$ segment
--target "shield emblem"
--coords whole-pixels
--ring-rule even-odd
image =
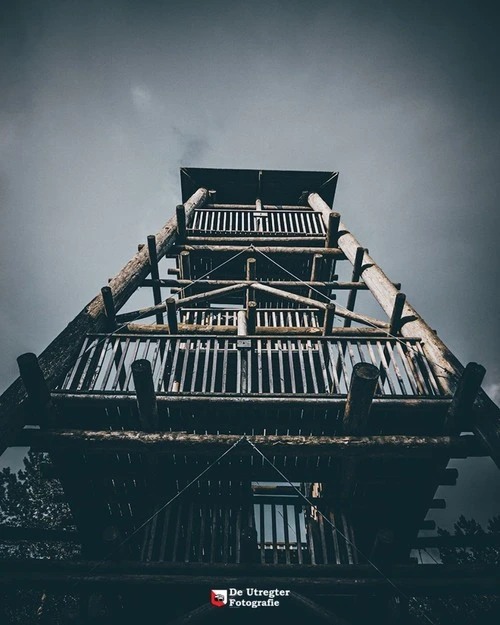
[[[217,607],[222,607],[227,604],[228,592],[227,590],[211,590],[211,604]]]

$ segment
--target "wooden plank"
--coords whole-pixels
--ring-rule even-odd
[[[245,395],[238,395],[234,393],[222,394],[214,388],[208,395],[180,395],[169,387],[169,393],[156,395],[158,404],[166,406],[176,404],[193,404],[220,405],[237,403],[251,405],[261,404],[290,406],[297,405],[304,407],[304,400],[309,396],[304,394],[296,395],[286,393],[281,396],[266,393]],[[112,400],[120,405],[135,404],[135,397],[132,393],[127,394],[123,393],[117,394],[107,391],[88,393],[75,393],[56,391],[51,393],[53,400],[62,407],[68,408],[79,405],[89,407],[99,403],[103,406]],[[401,416],[408,415],[408,410],[439,409],[446,409],[451,403],[451,398],[447,397],[375,397],[371,406],[381,409],[400,410]],[[336,397],[320,395],[314,398],[316,406],[336,408],[345,407],[346,399],[340,392]],[[175,371],[177,351],[176,348],[172,365],[172,372],[169,384],[171,384]],[[218,347],[214,352],[214,365],[216,355],[221,351]],[[299,358],[303,350],[299,348],[298,352]],[[213,373],[215,378],[216,367],[214,366]],[[217,344],[221,339],[215,339]]]
[[[345,259],[344,253],[338,248],[322,248],[291,246],[278,246],[260,245],[256,248],[252,249],[247,245],[215,245],[205,244],[177,246],[172,249],[172,253],[176,254],[183,250],[206,253],[216,254],[221,253],[234,255],[241,252],[243,254],[255,255],[256,250],[267,255],[271,254],[276,255],[282,254],[287,255],[312,255],[320,251],[323,255],[334,258]],[[264,242],[269,241],[269,238],[265,238]],[[296,243],[296,238],[290,240]],[[324,241],[322,236],[320,242]],[[244,241],[249,241],[246,237]]]

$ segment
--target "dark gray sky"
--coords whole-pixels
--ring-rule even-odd
[[[475,359],[487,368],[485,387],[498,402],[500,398],[499,318],[496,285],[499,263],[499,94],[499,21],[494,2],[285,0],[152,2],[147,0],[3,0],[0,11],[0,191],[2,218],[0,249],[1,324],[0,391],[17,377],[15,358],[24,351],[39,352],[130,257],[138,244],[167,220],[179,199],[178,166],[340,170],[336,207],[347,224],[394,281],[401,281],[410,301],[464,363]],[[491,471],[488,464],[475,474],[477,486],[489,501],[499,496],[491,490]]]

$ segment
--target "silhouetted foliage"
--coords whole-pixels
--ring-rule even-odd
[[[425,597],[412,600],[410,607],[416,622],[430,624],[424,615],[428,616],[435,625],[497,625],[500,621],[500,588],[499,595],[455,595],[448,597]],[[442,564],[453,564],[480,563],[500,565],[500,547],[496,546],[484,547],[440,548],[439,553]],[[475,519],[467,519],[462,515],[454,525],[454,530],[453,534],[444,529],[438,528],[438,535],[443,536],[474,536],[495,535],[500,536],[500,515],[489,520],[486,531]]]
[[[40,465],[48,460],[47,454],[35,453],[30,451],[24,460],[24,468],[15,474],[8,468],[4,468],[0,473],[0,523],[13,527],[53,529],[74,529],[68,504],[56,500],[63,493],[59,481],[46,479],[41,476]],[[11,591],[0,594],[4,614],[0,610],[0,623],[2,618],[16,624],[29,625],[40,625],[44,623],[63,623],[66,610],[77,604],[74,597],[45,596],[42,591],[21,590]],[[71,559],[79,556],[80,550],[78,545],[68,542],[16,541],[0,541],[0,558],[46,558]]]

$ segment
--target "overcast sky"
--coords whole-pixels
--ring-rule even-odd
[[[287,0],[154,2],[146,0],[15,0],[0,5],[0,190],[2,217],[0,249],[1,324],[0,391],[17,377],[15,358],[26,350],[39,353],[136,251],[136,245],[163,225],[180,199],[179,166],[281,169],[338,170],[340,174],[336,206],[346,224],[393,280],[400,281],[411,302],[464,364],[473,359],[487,367],[486,390],[500,400],[499,316],[498,312],[499,222],[499,25],[494,2]],[[491,483],[489,464],[478,473],[485,486]]]

